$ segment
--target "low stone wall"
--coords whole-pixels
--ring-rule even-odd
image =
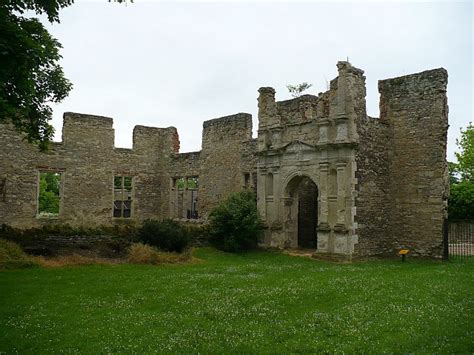
[[[24,251],[30,254],[37,255],[49,256],[74,253],[85,254],[94,254],[106,257],[121,257],[125,255],[127,247],[131,244],[132,239],[124,237],[108,235],[46,235],[24,236],[3,236],[4,238],[20,245]]]

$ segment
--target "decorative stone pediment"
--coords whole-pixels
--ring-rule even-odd
[[[279,149],[281,152],[290,153],[297,153],[312,152],[315,150],[315,146],[304,142],[299,140],[295,140],[280,147]]]

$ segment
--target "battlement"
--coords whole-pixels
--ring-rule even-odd
[[[76,125],[84,125],[89,127],[93,129],[98,128],[106,128],[111,129],[113,125],[113,118],[109,117],[87,114],[71,112],[65,112],[63,115],[63,126]]]
[[[248,113],[238,113],[236,114],[230,115],[208,120],[203,122],[203,128],[206,129],[210,127],[216,127],[233,128],[231,127],[240,128],[247,128],[252,126],[252,115]]]
[[[156,154],[160,149],[163,154],[174,153],[178,153],[180,145],[178,133],[176,127],[161,128],[138,125],[134,127],[133,134],[133,149],[139,151],[152,151]]]
[[[385,96],[390,96],[409,95],[418,93],[427,94],[445,93],[447,88],[448,76],[446,69],[442,68],[438,68],[404,76],[382,80],[378,81],[378,89],[381,94]]]
[[[225,116],[219,118],[208,120],[203,123],[202,144],[203,149],[212,148],[214,144],[219,144],[224,140],[239,140],[237,141],[250,140],[252,137],[252,115],[247,113],[237,113],[237,114]]]

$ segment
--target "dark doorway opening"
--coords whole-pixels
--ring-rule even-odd
[[[318,214],[317,212],[318,208],[317,204],[318,196],[318,190],[316,184],[311,179],[304,177],[299,184],[297,189],[298,203],[298,247],[305,248],[315,249],[317,245],[317,220]]]

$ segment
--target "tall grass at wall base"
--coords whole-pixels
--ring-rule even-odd
[[[192,260],[192,254],[190,249],[187,249],[184,253],[168,252],[164,252],[157,249],[149,245],[144,244],[140,243],[135,243],[130,246],[127,259],[128,262],[134,264],[150,264],[154,265],[163,264],[168,264],[183,263],[188,262]]]
[[[29,268],[38,266],[37,262],[23,251],[20,246],[15,243],[2,239],[0,239],[0,269],[8,269]]]

